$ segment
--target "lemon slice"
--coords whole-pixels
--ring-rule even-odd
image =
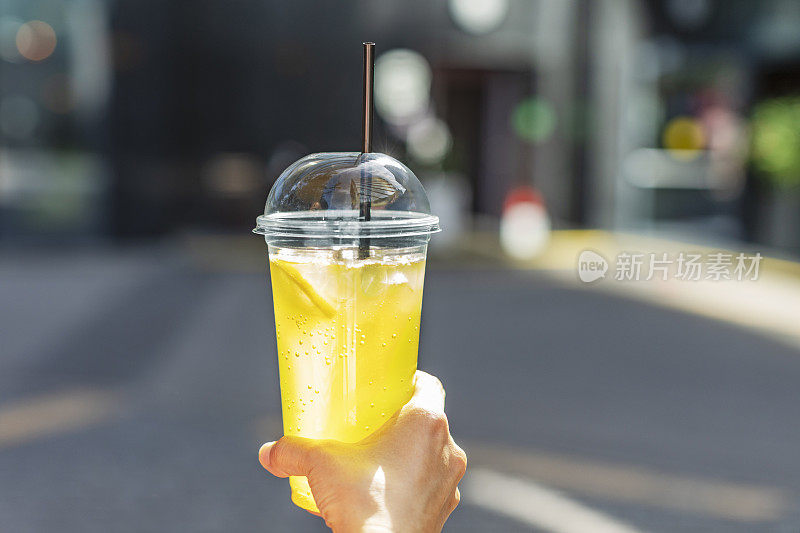
[[[336,309],[316,291],[313,287],[300,273],[295,267],[285,262],[271,261],[271,266],[276,267],[295,283],[295,284],[316,307],[327,317],[332,318],[336,313]]]

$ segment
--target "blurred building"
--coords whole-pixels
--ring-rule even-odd
[[[310,2],[244,1],[234,3],[137,0],[4,0],[0,8],[0,237],[5,243],[144,238],[189,229],[246,231],[262,206],[267,189],[283,167],[307,152],[358,150],[361,40],[378,42],[376,147],[404,160],[438,191],[457,227],[492,227],[511,188],[524,183],[540,190],[556,227],[585,226],[676,234],[702,240],[749,240],[795,252],[800,246],[800,186],[798,81],[800,66],[800,5],[790,0],[479,0]]]

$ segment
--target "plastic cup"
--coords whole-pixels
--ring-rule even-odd
[[[263,215],[258,217],[255,232],[266,236],[274,305],[284,433],[310,438],[356,442],[370,435],[411,398],[416,367],[426,252],[430,234],[439,231],[438,217],[432,215],[425,191],[416,176],[400,162],[384,154],[322,153],[303,157],[284,171],[271,190]],[[305,477],[290,477],[292,502],[305,509],[318,511]],[[359,207],[364,193],[370,194],[371,220],[359,220]]]

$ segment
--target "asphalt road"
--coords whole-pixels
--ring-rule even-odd
[[[322,522],[289,504],[286,482],[269,477],[256,463],[258,445],[280,435],[279,395],[270,291],[264,273],[203,269],[178,253],[133,249],[52,254],[0,253],[0,532],[323,532]],[[419,367],[440,376],[447,390],[447,410],[452,430],[471,456],[471,468],[544,489],[638,531],[800,532],[800,350],[728,325],[591,291],[561,286],[541,274],[493,269],[452,268],[431,263],[426,281]],[[507,504],[527,507],[528,519],[484,502],[477,475],[471,489],[466,481],[464,503],[453,515],[445,531],[568,531],[538,518],[536,505],[516,496],[529,494],[511,482]]]

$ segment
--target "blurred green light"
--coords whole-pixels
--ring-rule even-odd
[[[553,133],[555,129],[557,120],[556,113],[552,105],[547,101],[537,97],[529,97],[519,103],[512,112],[511,119],[512,128],[519,137],[527,141],[534,143],[542,142],[548,139]]]
[[[752,157],[756,168],[770,181],[779,186],[791,186],[800,185],[800,97],[783,97],[764,101],[755,107],[752,123]]]

